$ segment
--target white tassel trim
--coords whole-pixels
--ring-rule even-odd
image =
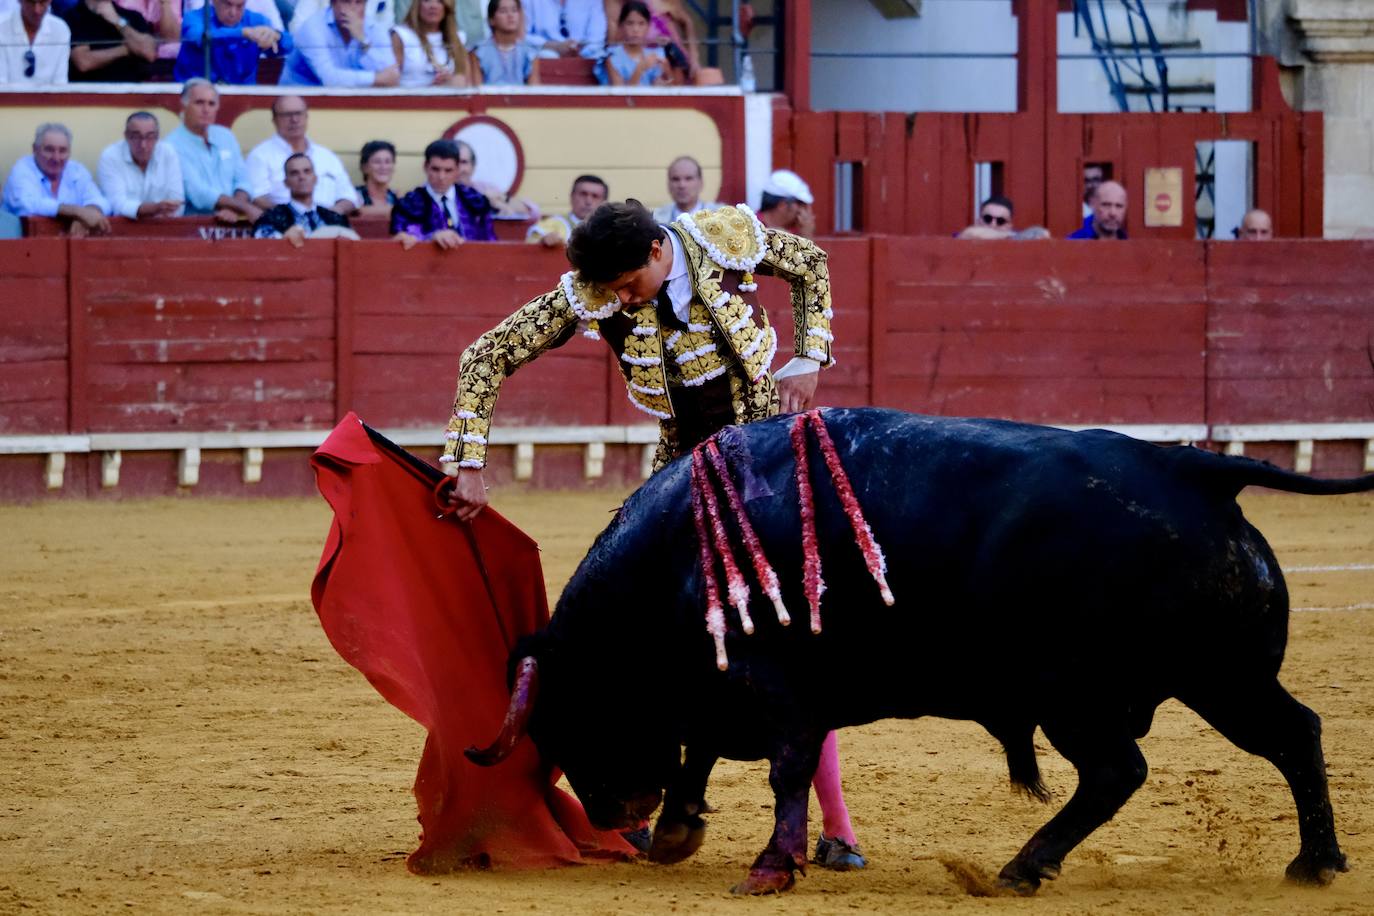
[[[686,387],[694,387],[703,385],[707,381],[718,377],[726,372],[729,367],[722,365],[701,375],[691,379],[684,380],[683,385]]]
[[[597,341],[601,340],[601,335],[594,329],[588,325],[583,328],[581,334],[586,338],[593,341]]]
[[[690,350],[680,354],[675,357],[677,364],[682,365],[709,353],[717,351],[717,346],[713,343],[707,343],[693,350]]]
[[[466,459],[457,463],[460,468],[473,468],[480,469],[485,466],[485,462],[475,459]]]
[[[638,409],[658,419],[670,419],[671,415],[647,406],[636,399],[633,394],[627,391],[628,400]]]
[[[450,431],[445,433],[445,439],[449,441],[455,441],[461,438],[461,434],[456,431]]]
[[[777,344],[776,332],[770,327],[767,332],[769,336],[770,340],[767,352],[761,361],[759,371],[750,381],[757,383],[768,371],[776,354]]]
[[[643,337],[652,336],[658,331],[655,327],[636,326],[632,331],[634,335]]]
[[[828,342],[834,342],[834,336],[831,332],[818,328],[809,328],[805,331],[806,336],[819,338]]]
[[[464,433],[461,437],[462,442],[474,444],[487,445],[488,441],[485,437],[478,434],[470,433]]]
[[[589,309],[576,294],[573,283],[575,273],[570,271],[563,274],[560,279],[560,283],[566,298],[575,313],[581,318],[588,321],[603,319],[619,311],[621,304],[618,298],[609,301],[596,310]]]
[[[834,316],[833,309],[828,307],[823,309],[821,315],[827,320],[831,320]]]
[[[727,291],[723,291],[709,304],[712,310],[716,310],[725,305],[730,300],[730,295]]]
[[[453,416],[458,419],[465,420],[477,418],[477,414],[471,411],[465,410],[459,410],[454,412]]]
[[[673,348],[682,336],[682,331],[676,331],[666,339],[665,344],[668,348]]]
[[[662,360],[658,357],[636,357],[622,353],[621,358],[624,361],[632,365],[644,367],[661,365]]]
[[[758,287],[757,283],[740,283],[738,289],[742,292],[753,292],[757,291]]]
[[[751,321],[753,314],[753,308],[748,306],[746,311],[742,317],[728,328],[728,332],[732,335],[736,333],[747,325]]]
[[[665,392],[665,388],[643,386],[633,382],[629,382],[629,386],[634,390],[647,395],[654,396],[662,396]]]
[[[692,333],[705,333],[712,330],[712,326],[709,324],[704,324],[688,323],[688,331]]]
[[[740,354],[740,359],[744,360],[753,356],[764,344],[771,334],[768,333],[760,333],[755,336],[754,341],[743,351]]]
[[[736,209],[746,215],[752,223],[756,245],[753,257],[734,258],[727,255],[713,243],[707,239],[696,223],[691,214],[684,213],[678,217],[677,222],[683,225],[691,236],[707,253],[713,262],[724,268],[750,272],[763,260],[766,244],[763,225],[751,209],[744,203],[736,204]]]
[[[823,350],[816,348],[811,348],[806,351],[804,355],[808,357],[816,360],[824,365],[827,365],[827,356]],[[831,359],[829,364],[833,365],[833,359]]]

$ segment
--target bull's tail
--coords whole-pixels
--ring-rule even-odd
[[[1043,782],[1034,748],[1035,723],[1018,723],[1014,725],[1005,723],[989,728],[990,733],[1003,745],[1008,765],[1009,776],[1013,786],[1039,801],[1048,802],[1052,795]]]
[[[1203,458],[1207,472],[1234,496],[1248,486],[1261,486],[1282,491],[1311,495],[1336,495],[1374,491],[1374,474],[1351,478],[1321,479],[1282,469],[1266,462],[1238,456],[1225,456],[1193,449],[1197,456]]]

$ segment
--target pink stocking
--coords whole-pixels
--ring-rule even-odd
[[[818,767],[813,780],[813,784],[822,814],[822,829],[825,836],[841,839],[852,845],[857,844],[842,790],[836,734],[832,731],[825,738]]]

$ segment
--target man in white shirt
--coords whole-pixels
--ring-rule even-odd
[[[69,27],[62,19],[50,14],[51,0],[18,0],[17,8],[0,15],[0,84],[49,85],[67,83],[71,36]]]
[[[255,205],[265,210],[288,201],[290,194],[284,182],[284,169],[287,158],[295,153],[304,153],[311,159],[317,179],[314,195],[315,203],[346,215],[357,209],[359,202],[355,188],[343,164],[333,152],[315,144],[307,138],[308,110],[305,100],[298,96],[279,96],[272,104],[272,117],[277,133],[254,148],[246,157],[250,194]]]
[[[692,157],[683,155],[677,158],[670,164],[667,174],[667,185],[671,202],[655,209],[653,213],[655,219],[662,224],[670,223],[684,213],[693,213],[716,208],[718,204],[713,201],[701,201],[700,196],[704,186],[703,174],[699,162]]]
[[[159,141],[159,123],[154,115],[144,110],[128,116],[123,139],[105,148],[100,155],[97,171],[98,182],[102,192],[110,202],[113,214],[133,219],[158,217],[181,216],[184,210],[184,186],[179,160],[174,150]]]

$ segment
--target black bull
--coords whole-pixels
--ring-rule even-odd
[[[1074,795],[1001,871],[1002,883],[1025,894],[1059,873],[1065,855],[1115,814],[1147,777],[1139,746],[1161,701],[1177,697],[1240,748],[1272,761],[1291,786],[1299,815],[1300,851],[1286,871],[1297,882],[1326,883],[1347,865],[1335,836],[1317,717],[1279,684],[1290,607],[1282,572],[1263,536],[1245,520],[1234,498],[1249,484],[1314,495],[1374,490],[1374,477],[1321,482],[1258,462],[1187,447],[1159,447],[1105,431],[1071,432],[999,421],[935,418],[874,409],[828,410],[824,416],[874,534],[886,553],[895,606],[884,606],[814,444],[810,459],[825,580],[822,634],[806,626],[795,470],[786,416],[724,431],[719,439],[795,622],[783,628],[755,582],[751,610],[758,631],[746,636],[729,610],[728,671],[719,671],[703,619],[703,583],[691,511],[689,461],[679,460],[636,491],[580,564],[547,628],[519,645],[511,661],[515,690],[505,729],[491,749],[468,752],[478,762],[494,763],[527,728],[545,759],[563,769],[595,824],[625,829],[651,814],[667,790],[649,858],[677,862],[700,847],[705,783],[716,758],[768,759],[776,804],[775,832],[737,891],[785,890],[805,861],[808,790],[827,731],[889,717],[937,716],[976,721],[1004,744],[1012,782],[1044,799],[1031,738],[1037,726],[1079,773]],[[625,689],[611,700],[607,678]]]

